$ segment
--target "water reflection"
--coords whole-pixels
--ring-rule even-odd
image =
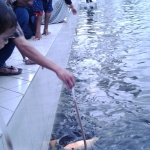
[[[73,71],[76,78],[76,94],[86,133],[99,136],[101,137],[96,143],[93,148],[95,150],[150,150],[150,138],[149,134],[150,126],[150,101],[149,103],[150,96],[149,92],[150,86],[150,79],[149,74],[150,64],[149,60],[150,54],[149,50],[150,44],[150,37],[149,39],[150,31],[150,2],[147,0],[139,1],[141,0],[100,0],[98,10],[86,11],[81,11],[79,14],[79,19],[77,33],[72,48],[73,48],[69,64],[69,68]],[[52,136],[57,137],[67,131],[68,129],[73,130],[79,130],[78,124],[76,121],[76,115],[72,101],[71,93],[64,88],[61,95],[61,101],[58,108],[58,114],[62,114],[66,117],[58,118],[56,116],[56,123],[57,127]]]

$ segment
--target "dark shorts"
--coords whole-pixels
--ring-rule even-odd
[[[34,2],[32,6],[33,10],[33,12],[38,13],[43,13],[43,11],[46,13],[51,13],[53,11],[52,4],[52,0],[47,0],[49,1],[45,0],[34,0]]]

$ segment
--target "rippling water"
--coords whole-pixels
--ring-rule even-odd
[[[79,18],[77,28],[77,33],[72,47],[72,51],[69,63],[69,67],[76,77],[76,85],[75,87],[77,100],[80,111],[86,132],[93,136],[100,136],[100,138],[93,147],[94,150],[150,150],[150,71],[150,0],[99,0],[98,5],[98,9],[89,11],[83,10],[78,12]],[[64,88],[61,95],[61,100],[58,109],[58,113],[56,119],[56,123],[53,134],[53,138],[57,138],[69,129],[72,130],[78,130],[80,129],[76,120],[76,114],[72,100],[71,93]]]

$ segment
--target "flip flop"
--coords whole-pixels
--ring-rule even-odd
[[[6,66],[4,67],[0,67],[0,76],[5,76],[18,75],[22,73],[22,69],[20,68],[16,68],[12,66]]]

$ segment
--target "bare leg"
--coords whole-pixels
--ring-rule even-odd
[[[51,13],[46,12],[45,14],[44,27],[43,35],[49,35],[50,33],[48,30],[49,21],[50,19]]]

